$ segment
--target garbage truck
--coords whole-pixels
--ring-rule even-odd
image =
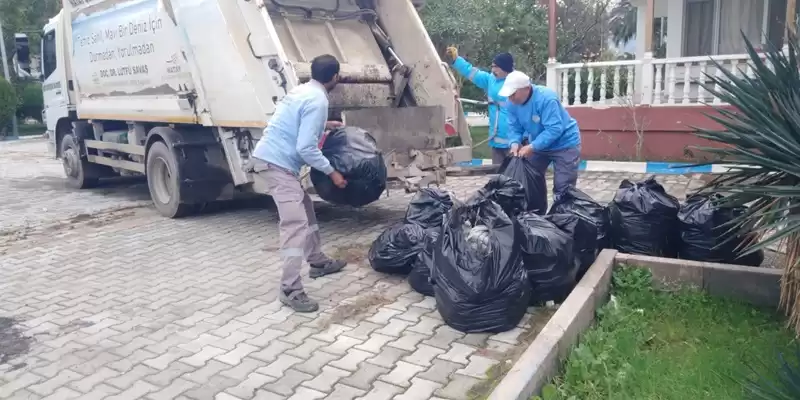
[[[330,118],[369,131],[383,153],[390,178],[410,191],[444,181],[448,165],[472,159],[469,128],[457,94],[457,83],[447,65],[442,62],[418,14],[419,0],[63,0],[61,11],[44,26],[41,48],[44,113],[52,154],[61,159],[68,184],[76,188],[90,188],[108,176],[145,175],[154,206],[164,216],[174,218],[190,214],[201,205],[250,193],[266,193],[244,168],[277,105],[290,90],[310,79],[310,60],[319,55],[332,54],[341,62],[340,85],[330,93]],[[459,136],[460,145],[446,147],[446,136]],[[303,184],[311,190],[308,178]]]

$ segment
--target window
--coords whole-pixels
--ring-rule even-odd
[[[698,0],[696,1],[688,1],[684,13],[685,17],[684,46],[684,55],[689,57],[694,56],[712,55],[714,50],[713,46],[715,13],[715,0]]]
[[[42,80],[47,79],[54,71],[57,67],[57,63],[56,40],[55,31],[50,31],[45,34],[42,39]]]
[[[746,45],[742,37],[742,33],[756,48],[760,48],[762,43],[762,26],[764,18],[765,0],[723,0],[719,2],[719,25],[718,46],[715,54],[739,54],[746,53]]]

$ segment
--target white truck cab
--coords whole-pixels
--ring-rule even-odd
[[[165,216],[176,217],[188,214],[199,204],[231,198],[242,192],[263,192],[243,168],[277,104],[290,89],[310,79],[310,60],[321,54],[335,55],[341,64],[341,83],[331,94],[331,119],[340,118],[348,125],[358,126],[372,133],[384,153],[390,178],[404,182],[408,190],[444,181],[447,165],[471,159],[471,139],[452,73],[439,57],[411,0],[63,0],[63,10],[45,26],[41,45],[44,113],[53,153],[62,160],[69,183],[76,188],[93,187],[102,177],[144,173],[156,208]],[[462,146],[445,148],[446,130],[460,136]]]

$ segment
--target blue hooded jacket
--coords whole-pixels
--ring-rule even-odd
[[[509,131],[510,135],[509,142],[513,144],[521,144],[524,139],[528,139],[535,152],[556,151],[576,147],[581,144],[579,127],[576,120],[571,117],[560,101],[556,92],[549,88],[532,84],[532,93],[527,102],[519,105],[510,102],[507,108]]]
[[[505,78],[498,79],[492,73],[480,70],[476,68],[462,57],[458,57],[453,64],[453,68],[461,75],[466,77],[478,87],[486,92],[490,102],[489,109],[489,137],[491,138],[488,142],[489,146],[496,148],[509,148],[507,114],[506,106],[507,104],[507,99],[498,95],[499,90],[503,85]]]

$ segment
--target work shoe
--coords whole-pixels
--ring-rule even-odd
[[[326,263],[322,264],[311,264],[310,269],[309,276],[312,278],[318,278],[327,275],[335,273],[340,271],[348,264],[344,261],[338,260],[331,260]]]
[[[279,296],[281,303],[289,307],[298,312],[305,313],[309,313],[317,311],[319,308],[319,304],[315,301],[309,298],[303,290],[298,290],[292,291],[288,294],[282,290]]]

